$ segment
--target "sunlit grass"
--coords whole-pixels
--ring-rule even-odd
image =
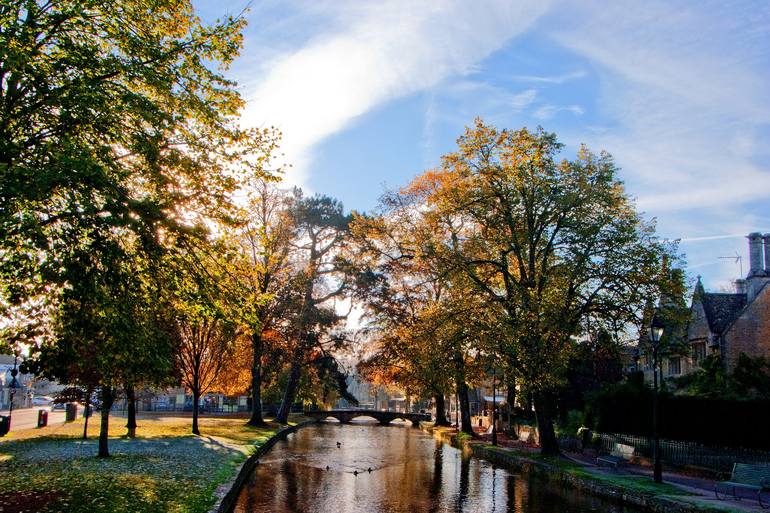
[[[112,418],[110,425],[110,459],[96,459],[99,417],[90,419],[89,440],[82,440],[82,420],[68,424],[15,432],[0,445],[0,512],[3,502],[30,503],[30,511],[53,512],[154,512],[206,512],[214,503],[213,493],[217,486],[232,477],[238,463],[276,432],[279,426],[271,423],[266,429],[246,426],[246,419],[238,418],[215,419],[205,418],[200,420],[201,437],[190,434],[190,418],[139,419],[136,439],[125,438],[125,418]]]

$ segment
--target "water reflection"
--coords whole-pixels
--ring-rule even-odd
[[[633,510],[518,475],[480,460],[465,457],[458,451],[417,430],[406,427],[363,424],[327,424],[303,429],[290,436],[286,442],[279,442],[263,459],[239,497],[235,512],[317,512],[328,513],[423,512],[440,513],[511,512],[522,513],[569,512],[580,513],[592,511],[629,512]]]

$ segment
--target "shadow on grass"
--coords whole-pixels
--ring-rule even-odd
[[[18,510],[49,512],[161,512],[172,511],[205,512],[213,503],[213,490],[230,476],[234,463],[245,458],[245,448],[273,433],[270,429],[246,428],[223,427],[209,430],[202,426],[205,435],[157,436],[137,438],[110,438],[111,457],[106,459],[95,458],[99,444],[96,439],[81,440],[70,437],[49,437],[5,442],[0,445],[0,510],[8,511],[15,497],[33,494],[49,498],[46,504],[35,503],[35,508]]]

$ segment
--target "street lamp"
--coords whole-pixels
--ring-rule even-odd
[[[495,446],[497,445],[496,412],[496,372],[494,366],[492,368],[492,375],[493,379],[492,388],[492,397],[493,401],[492,414],[492,445]]]
[[[10,390],[10,401],[8,419],[8,423],[7,425],[9,432],[11,428],[11,422],[14,403],[14,398],[16,389],[21,388],[17,379],[18,371],[17,367],[18,359],[18,354],[16,351],[14,354],[14,365],[11,371],[11,376],[12,378],[9,386]]]
[[[649,338],[651,343],[653,355],[653,430],[654,445],[653,448],[654,472],[654,481],[657,483],[662,483],[662,471],[659,441],[658,414],[658,376],[657,372],[659,352],[659,344],[665,327],[656,310],[651,322],[649,332]]]

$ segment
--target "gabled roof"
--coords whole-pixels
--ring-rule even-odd
[[[702,293],[700,298],[706,315],[710,331],[713,333],[721,335],[732,323],[740,314],[747,302],[747,294],[723,293]]]

